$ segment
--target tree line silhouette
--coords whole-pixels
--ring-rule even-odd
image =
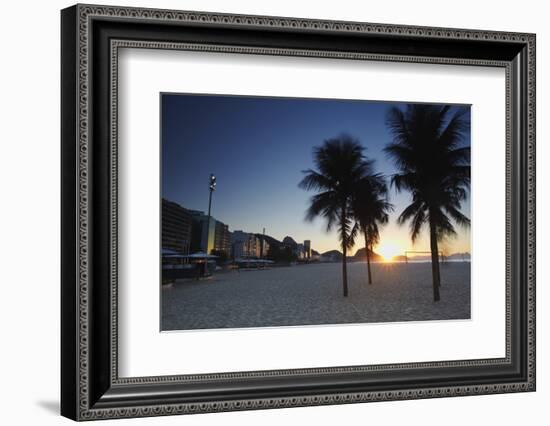
[[[390,186],[395,188],[397,192],[408,192],[411,196],[411,202],[400,214],[397,219],[399,226],[409,222],[411,241],[415,242],[423,228],[427,226],[430,238],[433,292],[434,301],[440,301],[439,288],[441,284],[438,245],[444,237],[457,235],[452,220],[459,226],[468,227],[471,220],[460,212],[462,202],[466,200],[470,186],[470,147],[464,144],[465,135],[469,129],[470,123],[467,109],[461,108],[453,113],[449,105],[408,104],[405,108],[391,107],[387,112],[385,123],[393,139],[383,150],[392,161],[398,171],[390,176]],[[325,218],[327,232],[336,227],[343,254],[342,261],[343,296],[348,297],[347,262],[347,253],[354,245],[359,233],[363,234],[367,259],[368,283],[372,284],[370,253],[380,239],[380,226],[387,224],[394,207],[389,201],[387,177],[375,171],[375,160],[366,158],[363,147],[358,140],[348,135],[326,140],[322,145],[313,149],[314,169],[307,169],[299,187],[305,190],[317,192],[311,198],[305,217],[308,222],[320,217]]]

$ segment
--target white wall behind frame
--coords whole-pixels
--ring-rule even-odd
[[[0,129],[0,191],[3,203],[0,212],[0,282],[3,288],[0,303],[0,323],[3,344],[0,356],[2,422],[11,425],[68,425],[73,423],[58,415],[59,393],[59,65],[59,9],[74,4],[71,0],[29,1],[2,3],[3,23],[0,27],[2,46],[2,67],[0,71],[0,106],[3,120]],[[538,258],[537,393],[454,398],[240,412],[190,416],[104,421],[100,425],[170,425],[211,426],[215,425],[268,426],[311,424],[330,426],[344,424],[370,424],[425,426],[456,426],[475,425],[485,421],[504,426],[547,424],[550,395],[549,343],[550,339],[550,295],[547,284],[550,280],[550,222],[544,219],[550,216],[550,169],[547,164],[550,153],[550,128],[546,117],[550,116],[550,90],[546,76],[550,75],[550,33],[547,4],[539,0],[512,1],[508,0],[464,0],[458,3],[443,3],[439,0],[397,0],[382,2],[290,0],[154,0],[100,0],[101,4],[228,12],[376,22],[533,32],[537,32],[537,85],[538,193],[537,254]],[[31,246],[36,254],[31,261],[20,253],[29,252]]]

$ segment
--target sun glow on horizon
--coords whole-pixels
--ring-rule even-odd
[[[404,255],[405,249],[395,241],[384,241],[376,247],[374,251],[383,257],[384,262],[391,262],[395,256]]]

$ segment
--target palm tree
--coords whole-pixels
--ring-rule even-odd
[[[398,218],[398,223],[402,224],[410,220],[411,238],[414,243],[426,223],[429,227],[434,301],[440,301],[439,289],[440,285],[439,256],[438,244],[444,237],[457,235],[451,220],[461,226],[468,227],[471,220],[460,211],[462,202],[466,199],[470,186],[470,147],[465,144],[465,135],[470,126],[468,110],[463,108],[453,111],[449,106],[410,104],[403,110],[397,107],[391,107],[387,114],[386,123],[393,137],[393,141],[385,147],[385,151],[393,160],[399,172],[392,176],[391,183],[398,192],[405,190],[411,193],[412,203],[405,208]]]
[[[331,231],[335,225],[338,230],[338,234],[343,254],[342,261],[343,293],[344,297],[348,297],[347,268],[347,251],[353,247],[357,233],[357,227],[353,219],[352,210],[352,196],[357,183],[364,177],[368,167],[363,154],[363,148],[358,141],[346,135],[324,141],[322,146],[314,148],[313,154],[316,170],[310,169],[303,171],[305,175],[299,184],[300,188],[319,192],[311,197],[309,207],[306,213],[306,221],[312,221],[319,215],[327,220],[327,232]]]
[[[389,214],[393,209],[393,205],[387,200],[388,190],[384,176],[380,174],[369,174],[358,183],[354,193],[352,202],[353,208],[353,214],[365,239],[365,248],[367,261],[368,283],[372,285],[372,277],[370,261],[370,256],[373,251],[373,247],[379,242],[380,237],[379,230],[379,226],[388,223],[389,218]]]

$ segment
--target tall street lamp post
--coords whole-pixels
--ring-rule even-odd
[[[209,198],[208,211],[206,233],[206,244],[205,251],[208,255],[210,238],[211,214],[212,194],[215,191],[216,187],[216,179],[215,175],[211,173],[210,175],[209,182]]]

